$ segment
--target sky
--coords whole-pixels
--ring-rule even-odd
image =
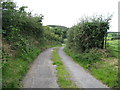
[[[118,1],[120,0],[13,0],[19,7],[25,5],[23,6],[28,6],[27,12],[28,11],[32,11],[33,14],[38,14],[38,15],[42,14],[44,17],[43,21],[43,25],[59,25],[69,27],[71,27],[75,25],[79,22],[80,22],[80,18],[85,17],[89,17],[97,15],[102,15],[106,17],[112,14],[112,19],[110,23],[110,29],[109,31],[117,32],[118,30]]]

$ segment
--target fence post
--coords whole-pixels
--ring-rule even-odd
[[[105,41],[104,45],[105,43],[104,47],[106,50],[107,45],[106,47],[107,37],[108,32],[106,32],[105,37]]]

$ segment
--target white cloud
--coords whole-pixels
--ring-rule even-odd
[[[29,9],[34,11],[32,12],[34,13],[41,14],[45,15],[44,16],[43,24],[46,25],[61,25],[65,26],[70,27],[75,24],[80,20],[78,19],[85,16],[91,16],[95,14],[101,15],[100,14],[107,16],[108,13],[113,14],[112,22],[111,23],[111,27],[110,31],[118,31],[118,0],[13,0],[18,3],[16,4],[20,6],[24,5],[28,6]]]

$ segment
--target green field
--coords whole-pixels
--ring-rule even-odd
[[[120,40],[108,40],[107,43],[107,48],[106,49],[110,52],[111,56],[116,57],[118,57],[120,52],[119,49],[119,44]]]
[[[106,45],[107,45],[106,49],[110,52],[111,56],[115,57],[119,57],[119,52],[120,54],[119,48],[120,44],[119,46],[120,38],[119,40],[120,36],[120,33],[114,32],[110,32],[112,33],[108,33],[107,36]],[[117,38],[118,38],[118,39],[117,40]]]

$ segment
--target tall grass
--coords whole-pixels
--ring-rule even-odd
[[[41,52],[47,48],[51,47],[55,47],[53,46],[48,45],[44,46],[41,46],[37,47],[33,46],[32,48],[34,49],[28,52],[29,53],[23,52],[18,52],[16,56],[12,57],[9,56],[9,54],[5,54],[4,52],[3,58],[2,69],[3,70],[2,77],[3,75],[2,80],[3,78],[2,83],[2,87],[5,88],[18,88],[23,87],[22,82],[22,81],[24,77],[28,71],[30,67],[30,66],[32,63]]]
[[[3,72],[2,75],[3,77],[2,84],[3,82],[2,87],[5,88],[17,88],[22,87],[22,80],[25,75],[30,67],[30,63],[34,62],[33,61],[37,56],[40,52],[41,51],[37,48],[34,49],[34,50],[26,54],[24,53],[19,53],[19,56],[13,57],[12,59],[7,61],[7,62],[3,64],[3,69],[2,67]]]

